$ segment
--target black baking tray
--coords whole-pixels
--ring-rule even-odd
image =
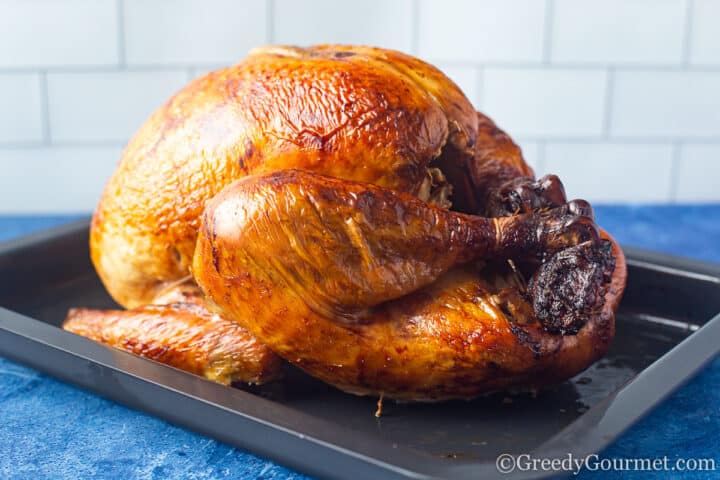
[[[58,328],[70,306],[114,307],[88,261],[88,221],[83,221],[0,245],[0,319],[0,354],[119,402],[318,477],[339,478],[509,478],[496,472],[495,459],[500,453],[530,453],[539,458],[552,458],[597,453],[715,357],[720,347],[720,266],[627,247],[629,283],[617,320],[617,335],[607,356],[568,382],[533,396],[499,394],[466,402],[457,401],[437,404],[395,404],[387,401],[381,419],[374,417],[376,399],[347,395],[293,370],[283,383],[249,391],[224,387],[176,369],[89,341]],[[540,472],[523,472],[515,477],[543,476]]]

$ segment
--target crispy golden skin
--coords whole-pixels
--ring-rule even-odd
[[[280,378],[282,370],[281,360],[271,351],[253,337],[241,326],[207,310],[202,299],[188,302],[145,306],[130,310],[71,309],[63,326],[65,330],[172,366],[207,378],[222,384],[241,383],[261,384]]]
[[[151,303],[166,284],[188,275],[200,217],[205,202],[234,180],[249,174],[298,167],[342,178],[368,182],[411,193],[417,193],[427,175],[426,166],[449,144],[468,157],[477,137],[477,116],[472,106],[454,83],[432,66],[399,52],[363,47],[321,46],[305,49],[276,46],[257,50],[238,65],[211,73],[190,83],[152,115],[130,142],[99,203],[93,219],[90,242],[92,260],[107,289],[117,302],[128,308]]]
[[[269,285],[285,284],[315,309],[333,315],[354,315],[362,310],[410,293],[432,282],[456,265],[479,259],[533,259],[539,255],[554,253],[587,240],[596,240],[598,234],[591,219],[567,213],[567,209],[559,208],[552,214],[531,214],[494,218],[471,216],[434,206],[412,196],[366,183],[349,181],[298,170],[285,170],[276,173],[249,177],[234,183],[207,203],[203,222],[204,228],[199,239],[193,273],[202,288],[205,270],[211,269],[228,282],[251,275],[253,270],[266,277]],[[231,289],[244,289],[240,286],[227,285]]]
[[[625,266],[617,245],[599,242],[588,205],[566,201],[561,182],[554,175],[536,181],[516,144],[488,118],[476,111],[455,84],[434,67],[399,52],[367,47],[319,46],[307,48],[269,47],[256,50],[240,64],[197,78],[154,113],[129,144],[96,209],[91,228],[90,246],[93,263],[110,294],[125,308],[140,308],[116,321],[117,312],[85,314],[88,329],[76,331],[122,344],[122,336],[136,337],[149,344],[168,346],[187,325],[212,338],[215,325],[202,315],[193,318],[168,306],[140,307],[177,302],[177,283],[188,277],[196,245],[194,273],[225,318],[240,323],[267,345],[259,357],[255,348],[261,345],[242,329],[233,332],[239,345],[252,345],[248,352],[248,374],[274,378],[280,365],[272,350],[327,382],[354,393],[380,393],[409,400],[466,397],[513,386],[538,386],[565,378],[585,368],[605,351],[614,331],[614,313],[624,286]],[[335,212],[335,225],[316,234],[335,238],[321,245],[327,250],[289,266],[294,249],[249,230],[231,214],[222,214],[223,234],[207,236],[216,229],[206,223],[198,240],[204,205],[239,178],[297,168],[330,176],[335,194],[292,211],[268,202],[267,211],[285,214],[284,221],[266,222],[266,229],[286,240],[302,238],[301,226],[320,226],[311,216]],[[357,223],[346,193],[360,196],[380,187],[396,217],[379,230],[373,222]],[[516,273],[466,262],[491,256],[526,261],[533,273],[526,288]],[[202,362],[186,360],[208,356],[202,342],[182,344],[183,352],[176,365],[203,374]],[[415,237],[405,237],[403,209],[445,221],[434,227],[423,219]],[[372,248],[358,249],[360,261],[343,271],[348,250],[342,241],[357,241],[359,233],[372,240]],[[216,199],[205,217],[214,219],[223,204],[238,199],[234,185]],[[462,254],[453,257],[446,248],[471,232],[479,242],[458,242]],[[451,205],[456,211],[496,218],[480,220],[445,210]],[[274,271],[286,271],[258,283],[248,280]],[[293,186],[301,190],[316,182],[300,179]],[[244,256],[260,263],[253,266],[235,262]],[[388,268],[399,281],[385,282]],[[243,206],[235,205],[234,212],[242,218]],[[131,329],[133,322],[143,326],[143,332]],[[221,269],[234,273],[224,279]],[[412,242],[425,240],[423,249]]]
[[[399,399],[428,400],[471,397],[489,391],[516,386],[540,385],[580,372],[604,352],[613,333],[616,300],[624,285],[624,267],[618,247],[607,242],[614,258],[610,265],[583,255],[602,243],[588,218],[569,214],[563,207],[558,214],[528,214],[494,219],[464,215],[427,204],[419,199],[365,183],[346,181],[302,171],[285,171],[274,174],[249,177],[233,184],[207,203],[193,265],[194,278],[215,306],[239,322],[282,357],[327,382],[349,392],[382,394]],[[528,293],[493,270],[462,265],[477,259],[529,259],[541,252],[548,255],[558,252],[573,260],[579,279],[566,271],[549,268],[557,256],[543,263]],[[574,291],[568,299],[550,288],[572,288],[590,301],[570,314],[584,316],[577,336],[550,334],[527,299],[549,294],[552,306],[567,301],[578,306]]]

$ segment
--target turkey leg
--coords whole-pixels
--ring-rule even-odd
[[[573,202],[548,212],[497,218],[487,218],[462,214],[428,204],[415,197],[365,183],[348,181],[299,170],[288,170],[261,176],[248,177],[234,183],[207,203],[193,265],[193,273],[202,288],[202,273],[209,268],[230,281],[240,278],[265,278],[269,288],[286,285],[318,312],[326,316],[359,317],[368,308],[403,296],[431,283],[454,266],[480,259],[543,259],[547,255],[587,242],[594,245],[599,243],[599,234],[583,202]]]
[[[563,185],[557,175],[547,175],[536,181],[532,170],[523,159],[520,149],[507,134],[497,127],[491,119],[478,112],[478,140],[474,155],[469,163],[469,176],[472,180],[478,201],[478,212],[490,217],[507,216],[530,212],[542,209],[555,208],[567,202]]]

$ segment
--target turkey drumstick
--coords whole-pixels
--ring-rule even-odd
[[[493,219],[462,214],[430,205],[414,197],[365,183],[342,180],[305,171],[285,171],[238,180],[206,204],[193,264],[193,276],[211,301],[281,356],[326,381],[349,391],[381,393],[398,398],[432,399],[454,396],[488,387],[482,381],[459,388],[453,379],[436,377],[445,383],[419,386],[415,374],[403,377],[389,359],[384,367],[375,363],[383,356],[431,370],[434,360],[419,344],[444,342],[445,330],[465,329],[469,339],[477,329],[506,328],[512,315],[534,326],[531,334],[544,339],[555,353],[563,336],[543,333],[543,328],[559,333],[576,332],[589,320],[594,320],[603,307],[614,267],[611,244],[601,240],[583,202],[569,204],[547,213],[536,213]],[[472,320],[427,331],[411,339],[403,331],[411,326],[419,309],[426,315],[458,316],[446,313],[452,295],[462,311],[471,311],[472,301],[482,301],[464,289],[488,288],[477,274],[460,273],[463,264],[480,259],[526,258],[540,255],[546,260],[531,283],[529,304],[517,291],[502,293],[511,297],[507,303],[501,297],[475,313]],[[478,350],[456,359],[469,374],[484,379],[493,372]],[[492,314],[486,310],[508,307],[515,313]],[[576,279],[567,273],[568,262],[575,262]],[[583,298],[564,290],[581,287]],[[511,384],[519,378],[508,374],[506,381]],[[527,357],[523,354],[517,357],[518,366]],[[501,341],[513,344],[515,335]],[[554,315],[542,315],[552,307]],[[569,299],[576,308],[566,308]],[[563,368],[578,368],[578,362]],[[540,316],[532,308],[540,307]]]
[[[347,181],[299,170],[288,170],[261,176],[247,177],[228,187],[207,204],[194,266],[195,278],[205,262],[214,265],[218,274],[225,278],[244,276],[251,268],[258,269],[272,281],[285,283],[317,310],[330,315],[352,315],[363,309],[403,296],[435,281],[440,275],[456,265],[479,259],[531,258],[554,253],[585,241],[598,243],[599,235],[591,218],[576,215],[576,206],[571,204],[545,215],[531,214],[496,219],[465,215],[428,204],[412,196],[361,182]],[[211,242],[206,249],[202,242]]]

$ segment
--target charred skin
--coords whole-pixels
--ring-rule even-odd
[[[557,253],[548,261],[542,264],[532,278],[529,287],[529,293],[532,300],[534,314],[540,321],[548,332],[563,335],[575,335],[598,312],[602,310],[606,294],[611,282],[616,263],[611,242],[607,240],[598,245],[584,243]]]
[[[194,277],[213,304],[237,321],[280,356],[327,382],[352,393],[381,394],[397,399],[430,400],[476,396],[481,393],[519,385],[537,385],[583,369],[604,352],[612,335],[615,298],[609,291],[621,291],[625,274],[614,277],[616,253],[611,242],[600,238],[591,220],[572,212],[588,213],[584,207],[562,206],[559,211],[493,219],[470,216],[433,206],[407,195],[360,182],[351,182],[301,171],[286,171],[247,178],[231,185],[207,204],[193,264]],[[526,293],[514,287],[499,288],[501,274],[491,269],[480,271],[471,263],[478,259],[535,258],[540,254],[544,259]],[[561,312],[560,318],[535,315],[537,306],[548,309],[574,301],[577,308]],[[578,285],[584,286],[582,302],[569,291]],[[567,275],[571,260],[575,259],[572,279]],[[560,328],[576,336],[557,335]]]

